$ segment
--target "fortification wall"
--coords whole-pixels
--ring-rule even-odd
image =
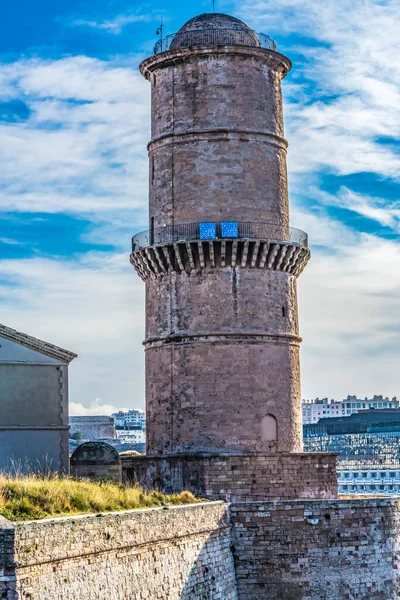
[[[400,574],[399,570],[400,528],[399,517],[400,499],[372,499],[358,500],[270,502],[231,505],[232,538],[239,600],[344,600],[348,599],[371,600],[394,600],[400,598]]]
[[[115,438],[116,434],[114,420],[112,417],[105,416],[105,417],[92,416],[90,417],[69,417],[70,431],[70,437],[78,431],[82,432],[84,439],[93,440],[111,438]]]
[[[0,597],[9,600],[127,600],[204,600],[236,600],[233,559],[230,547],[230,534],[227,507],[223,502],[130,512],[111,515],[61,519],[31,523],[11,529],[0,529]]]
[[[157,488],[168,493],[178,493],[187,489],[200,496],[215,500],[238,501],[252,502],[256,500],[309,498],[320,499],[337,498],[337,482],[336,465],[337,455],[332,453],[299,453],[271,454],[206,456],[196,455],[161,457],[123,457],[123,477],[133,483],[138,483],[149,489]]]
[[[9,600],[282,600],[397,600],[400,596],[399,556],[400,542],[400,499],[364,499],[360,500],[281,501],[226,504],[219,502],[172,508],[119,513],[113,515],[67,518],[16,526],[0,520],[0,597]]]

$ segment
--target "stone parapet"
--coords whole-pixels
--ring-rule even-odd
[[[187,60],[193,60],[194,57],[222,57],[232,55],[239,57],[248,58],[259,61],[280,74],[281,78],[285,77],[290,70],[292,66],[290,59],[276,51],[257,47],[226,45],[209,47],[201,46],[186,48],[180,48],[152,56],[144,60],[140,66],[140,71],[145,78],[150,80],[154,72],[160,69],[176,65],[180,65]]]
[[[9,600],[134,600],[237,600],[233,560],[230,545],[229,513],[226,504],[218,502],[165,509],[154,509],[102,515],[80,516],[33,522],[9,527],[0,522],[0,597]]]
[[[267,499],[280,500],[304,498],[312,499],[330,499],[337,498],[336,454],[310,453],[286,453],[288,454],[220,455],[216,456],[198,455],[153,457],[123,457],[123,478],[132,483],[137,483],[149,489],[157,488],[170,493],[178,493],[187,489],[200,496],[216,500],[252,502]]]
[[[400,597],[400,572],[398,567],[400,558],[400,499],[367,498],[360,500],[354,499],[323,501],[258,502],[251,504],[234,504],[230,506],[232,529],[232,548],[234,555],[239,600],[394,600]]]
[[[368,498],[339,500],[291,500],[224,503],[212,502],[182,507],[153,509],[101,515],[87,515],[32,522],[16,525],[0,519],[0,598],[7,600],[320,600],[394,600],[399,598],[400,499]]]

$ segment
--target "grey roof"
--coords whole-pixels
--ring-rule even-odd
[[[242,21],[232,16],[219,13],[205,13],[195,17],[184,24],[175,36],[170,49],[174,49],[196,45],[207,45],[211,44],[222,45],[245,45],[259,47],[260,42],[256,34]]]
[[[248,25],[242,21],[230,15],[219,13],[204,13],[191,19],[182,26],[178,33],[181,33],[195,30],[217,28],[230,28],[251,33],[252,31]]]
[[[220,13],[205,13],[192,19],[183,25],[175,36],[171,44],[170,50],[176,50],[179,48],[187,48],[193,46],[207,46],[211,45],[224,46],[249,46],[260,47],[260,42],[256,34],[251,30],[249,26],[234,17]]]
[[[0,337],[13,341],[21,345],[41,353],[54,359],[60,360],[63,362],[69,363],[78,356],[74,353],[54,345],[8,327],[4,325],[0,324]]]
[[[304,436],[308,437],[319,433],[331,435],[335,434],[366,433],[375,428],[384,428],[387,430],[393,427],[400,426],[400,409],[372,409],[364,410],[346,417],[333,417],[320,419],[318,423],[303,425]]]

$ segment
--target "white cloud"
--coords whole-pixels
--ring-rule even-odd
[[[100,396],[106,405],[142,408],[144,404],[144,352],[141,342],[144,337],[144,286],[129,263],[128,253],[119,255],[103,255],[99,253],[90,253],[80,260],[60,261],[37,258],[21,260],[0,260],[0,294],[1,320],[7,325],[75,352],[79,355],[70,365],[70,399],[72,403],[87,405]]]
[[[154,16],[150,15],[128,14],[121,14],[111,19],[106,19],[101,21],[81,19],[82,18],[73,19],[69,24],[76,26],[85,26],[105,31],[112,34],[117,35],[121,33],[124,27],[130,24],[138,22],[143,22],[151,20]]]
[[[54,61],[37,59],[23,60],[10,64],[0,65],[0,98],[22,98],[31,111],[29,119],[20,123],[0,123],[0,161],[2,165],[0,183],[3,189],[0,206],[4,210],[82,213],[96,211],[100,212],[135,209],[142,222],[147,209],[148,164],[145,149],[150,134],[149,115],[149,85],[136,70],[116,63],[79,56]]]
[[[356,193],[344,186],[343,185],[335,195],[320,191],[312,188],[313,197],[324,204],[347,209],[374,221],[385,227],[389,227],[399,234],[400,231],[400,200],[391,202],[386,199],[377,197],[372,197],[365,194]]]
[[[0,237],[0,243],[6,244],[7,245],[11,245],[15,246],[15,245],[19,246],[24,244],[23,243],[17,240],[9,238],[4,237]]]
[[[339,236],[326,252],[314,252],[312,259],[299,280],[300,322],[304,343],[302,347],[302,383],[305,397],[327,396],[339,399],[351,393],[364,397],[376,393],[392,396],[398,394],[398,365],[400,349],[399,327],[398,322],[400,290],[400,246],[396,243],[361,234],[357,244],[348,245]]]
[[[400,177],[400,154],[389,145],[380,145],[379,137],[400,137],[400,118],[398,108],[400,101],[400,90],[397,84],[400,79],[400,64],[398,60],[398,40],[400,36],[399,5],[398,0],[361,0],[351,3],[346,0],[310,0],[306,2],[299,0],[283,0],[278,3],[263,0],[253,3],[237,3],[238,13],[256,28],[272,35],[287,35],[285,47],[280,48],[284,53],[301,52],[307,59],[301,67],[295,62],[292,80],[286,94],[284,82],[283,89],[288,101],[286,107],[287,134],[290,142],[289,165],[292,173],[306,174],[327,171],[342,175],[364,171],[395,178]],[[299,41],[293,42],[291,37],[293,33],[317,40],[317,47]],[[304,83],[296,85],[299,73],[315,86],[313,92],[304,89]]]
[[[328,396],[343,399],[349,392],[362,396],[380,393],[390,396],[398,393],[398,365],[400,350],[398,318],[400,290],[400,246],[397,241],[382,240],[378,235],[364,235],[329,217],[327,207],[345,208],[375,221],[378,231],[381,225],[399,233],[399,202],[382,198],[377,189],[365,196],[342,185],[337,195],[321,192],[317,186],[324,174],[343,176],[363,172],[372,173],[378,178],[400,179],[400,155],[393,143],[381,144],[381,138],[400,138],[400,117],[398,109],[400,102],[400,63],[397,58],[400,29],[398,0],[357,0],[351,3],[346,0],[282,0],[278,3],[266,0],[236,2],[238,14],[254,28],[281,39],[280,50],[295,59],[291,76],[284,83],[286,134],[290,143],[288,162],[292,197],[302,201],[292,203],[292,223],[308,231],[313,248],[312,259],[299,280],[300,324],[304,342],[302,349],[302,383],[305,397]],[[295,61],[300,53],[305,58]]]
[[[359,240],[359,234],[342,223],[327,217],[321,209],[318,214],[307,211],[306,208],[294,207],[291,211],[291,221],[293,225],[306,231],[309,235],[313,248],[318,250],[318,247],[329,247],[336,249],[342,245],[349,246],[357,245]]]
[[[97,398],[87,407],[79,403],[71,402],[69,406],[69,412],[70,416],[109,416],[120,410],[128,411],[129,409],[117,407],[112,405],[103,403],[101,399]]]
[[[58,60],[22,59],[10,64],[0,64],[0,100],[22,99],[30,109],[29,119],[13,123],[0,123],[0,183],[2,190],[0,209],[8,211],[71,213],[89,218],[99,224],[96,229],[82,236],[82,241],[113,244],[121,247],[122,254],[89,253],[82,258],[56,261],[42,258],[0,261],[0,308],[2,320],[11,326],[75,351],[80,355],[70,366],[70,398],[73,411],[80,405],[95,411],[94,397],[103,398],[102,412],[108,407],[144,407],[144,352],[141,342],[144,336],[144,287],[129,263],[129,227],[133,231],[147,220],[148,168],[146,145],[150,135],[149,114],[149,85],[137,71],[137,59],[132,56],[129,66],[120,61],[107,62],[82,56]],[[4,235],[3,244],[15,241]],[[123,229],[123,237],[117,235]]]

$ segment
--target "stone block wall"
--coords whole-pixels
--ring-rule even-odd
[[[165,509],[156,509],[97,516],[66,518],[30,523],[9,529],[0,529],[0,597],[9,600],[203,600],[237,600],[230,540],[229,518],[226,504],[218,502]]]
[[[6,600],[12,599],[15,589],[14,547],[14,528],[11,523],[0,516],[0,598]]]
[[[175,457],[123,457],[123,474],[125,479],[133,483],[139,483],[149,489],[157,488],[168,493],[179,492],[187,489],[200,496],[212,499],[222,499],[230,502],[275,499],[292,499],[301,498],[330,499],[337,498],[336,454],[317,453],[279,454],[242,455],[196,456],[192,455]]]
[[[301,406],[297,294],[295,276],[278,270],[250,268],[250,259],[247,267],[206,268],[178,274],[171,272],[155,279],[146,279],[146,377],[147,453],[152,455],[206,452],[212,453],[289,451],[298,452],[302,450]],[[275,416],[278,426],[277,439],[272,446],[262,437],[262,420],[268,414]]]
[[[79,430],[81,432],[86,440],[95,440],[108,438],[112,439],[116,437],[115,423],[113,417],[105,416],[69,416],[70,432],[70,437]]]
[[[400,598],[399,552],[400,548],[400,499],[372,499],[358,500],[271,502],[231,505],[232,535],[239,600],[394,600]]]
[[[141,73],[152,82],[152,140],[149,145],[150,165],[149,209],[150,218],[154,217],[156,227],[177,223],[186,223],[211,220],[222,210],[234,220],[254,222],[263,221],[288,223],[288,200],[286,158],[287,143],[284,139],[281,87],[281,80],[290,69],[291,62],[280,54],[243,46],[220,48],[214,46],[175,50],[174,52],[150,57],[141,64]]]
[[[369,499],[358,500],[307,500],[233,503],[211,502],[191,506],[49,520],[18,526],[0,520],[0,599],[5,600],[398,600],[400,596],[400,499]]]

